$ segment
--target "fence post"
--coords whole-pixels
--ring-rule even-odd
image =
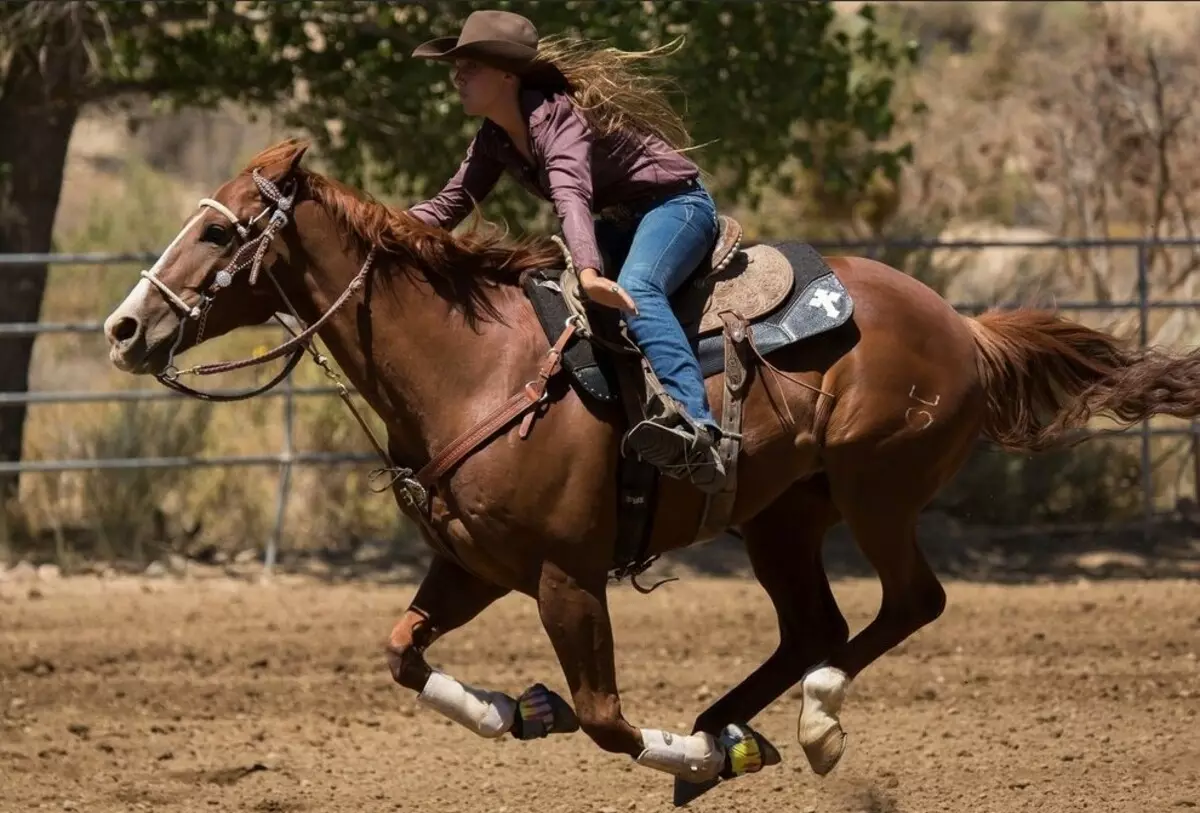
[[[1140,426],[1141,442],[1141,464],[1144,513],[1143,520],[1143,537],[1147,542],[1151,535],[1151,528],[1154,511],[1153,484],[1151,445],[1151,428],[1149,420],[1144,420]],[[1139,325],[1139,345],[1144,349],[1149,345],[1149,318],[1150,308],[1147,251],[1145,241],[1139,241],[1136,248],[1137,268],[1137,298]]]
[[[9,507],[4,501],[0,501],[0,567],[10,560],[13,545],[12,532],[10,525],[9,514]]]
[[[294,414],[295,408],[293,374],[288,374],[283,383],[285,394],[283,401],[284,422],[281,455],[280,478],[278,491],[275,524],[271,535],[268,540],[264,557],[264,578],[271,578],[277,559],[277,555],[280,542],[288,498],[292,471]]]
[[[1193,476],[1193,504],[1190,519],[1195,519],[1200,513],[1200,423],[1194,418],[1190,424],[1190,448],[1192,460]]]

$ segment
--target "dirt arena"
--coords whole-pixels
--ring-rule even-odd
[[[286,576],[267,586],[226,578],[83,577],[0,583],[0,810],[366,812],[367,811],[663,811],[671,809],[671,779],[596,749],[582,734],[529,743],[484,741],[416,705],[413,695],[390,682],[379,646],[413,590],[411,584],[323,584],[311,578]],[[793,738],[797,699],[785,695],[756,721],[783,751],[784,764],[724,785],[692,804],[694,811],[1184,811],[1200,804],[1200,582],[1172,579],[1089,581],[1011,586],[948,581],[949,607],[943,619],[876,664],[853,685],[842,720],[850,736],[846,757],[826,780],[813,776]],[[747,580],[689,577],[643,597],[623,585],[612,592],[624,706],[633,724],[685,731],[706,702],[744,676],[774,646],[773,616],[759,587]],[[466,682],[517,692],[537,679],[562,692],[565,686],[529,601],[510,597],[430,651],[430,661]],[[853,630],[872,616],[879,594],[876,581],[845,577],[834,584]]]

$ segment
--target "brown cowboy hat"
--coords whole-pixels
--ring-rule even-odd
[[[412,55],[416,57],[445,61],[460,59],[472,59],[512,73],[523,73],[532,66],[537,55],[538,33],[532,22],[519,14],[496,10],[483,10],[470,13],[457,37],[443,37],[430,40],[417,47]]]

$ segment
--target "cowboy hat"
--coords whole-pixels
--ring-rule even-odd
[[[472,59],[512,73],[522,73],[532,65],[537,55],[538,34],[532,22],[523,16],[511,12],[494,10],[480,10],[469,14],[458,37],[443,37],[430,40],[418,46],[411,54],[415,57],[444,61],[452,61],[459,58]]]

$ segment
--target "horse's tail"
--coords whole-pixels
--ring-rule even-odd
[[[1006,450],[1036,451],[1060,444],[1067,432],[1085,425],[1092,416],[1107,415],[1129,425],[1159,413],[1185,418],[1200,416],[1200,354],[1176,355],[1157,349],[1128,349],[1115,337],[1043,310],[1022,309],[1010,311],[990,311],[966,321],[972,330],[977,350],[977,366],[986,396],[987,411],[982,434]]]

